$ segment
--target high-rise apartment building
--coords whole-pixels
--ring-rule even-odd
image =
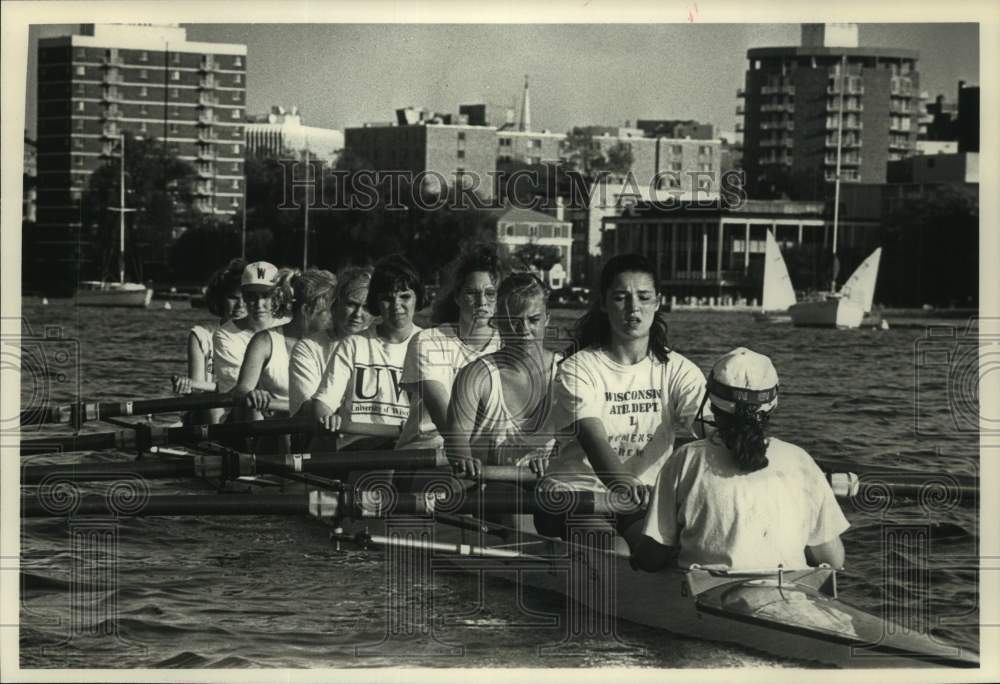
[[[205,213],[225,215],[240,213],[243,194],[244,113],[246,101],[246,45],[187,41],[186,30],[176,26],[124,25],[83,25],[77,34],[39,40],[38,57],[38,257],[67,264],[74,273],[86,257],[78,251],[81,223],[81,200],[91,173],[104,164],[117,162],[119,137],[126,131],[138,138],[154,137],[197,169],[196,208]]]
[[[884,183],[887,162],[913,155],[919,129],[919,80],[917,51],[858,46],[857,24],[830,25],[802,25],[802,46],[749,49],[747,55],[749,63],[744,88],[737,93],[745,101],[736,110],[743,116],[744,132],[743,160],[750,198],[787,195],[794,199],[825,199],[836,176],[839,135],[841,181]]]

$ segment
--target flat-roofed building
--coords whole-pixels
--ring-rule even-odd
[[[788,196],[794,199],[824,199],[830,193],[836,174],[839,145],[842,182],[884,182],[887,162],[913,155],[920,126],[918,52],[914,50],[858,46],[856,24],[802,26],[802,45],[794,47],[770,47],[749,49],[745,87],[736,94],[744,100],[736,109],[744,124],[743,160],[750,197]]]
[[[251,117],[245,125],[246,142],[248,154],[258,157],[277,158],[291,156],[302,159],[308,151],[312,159],[317,159],[331,165],[335,163],[344,147],[344,134],[340,130],[304,125],[301,114],[295,106],[288,110],[280,106],[273,106],[268,114]]]
[[[77,250],[81,225],[81,199],[91,173],[104,164],[117,163],[120,136],[126,131],[138,138],[155,137],[180,158],[197,168],[196,209],[209,214],[232,215],[242,211],[247,49],[245,45],[187,41],[186,30],[174,25],[82,25],[76,34],[40,39],[38,49],[38,206],[39,254],[50,263],[64,263],[73,273],[86,257]]]

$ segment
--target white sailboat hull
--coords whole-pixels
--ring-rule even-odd
[[[865,313],[863,307],[857,302],[844,298],[831,298],[826,300],[798,302],[788,309],[793,324],[797,327],[832,327],[844,329],[854,329],[860,327]]]
[[[97,281],[84,281],[77,290],[75,296],[75,302],[77,306],[96,306],[142,308],[149,307],[153,294],[153,290],[139,283],[112,283]]]

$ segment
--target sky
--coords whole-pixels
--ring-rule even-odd
[[[184,24],[190,40],[245,43],[248,49],[248,112],[264,113],[273,105],[298,106],[306,124],[341,129],[373,121],[391,121],[397,108],[412,105],[443,112],[457,112],[459,104],[486,101],[519,105],[525,76],[530,76],[532,128],[564,132],[577,125],[623,125],[641,118],[694,119],[714,124],[718,130],[733,131],[736,122],[737,88],[743,86],[747,48],[799,45],[799,24],[646,24]],[[977,24],[860,24],[860,45],[918,49],[922,90],[955,101],[958,81],[979,82],[979,37]],[[38,36],[65,34],[70,26],[31,27],[26,124],[33,138],[35,129],[35,53]]]

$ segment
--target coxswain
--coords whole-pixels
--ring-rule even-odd
[[[707,381],[707,402],[711,404],[716,430],[707,438],[686,444],[673,454],[658,476],[641,533],[632,537],[634,565],[652,571],[671,566],[687,568],[694,564],[711,569],[799,569],[824,563],[840,569],[844,562],[844,550],[840,536],[849,526],[823,473],[807,452],[795,445],[768,435],[768,422],[778,402],[778,375],[769,358],[742,347],[723,356],[714,366]]]

